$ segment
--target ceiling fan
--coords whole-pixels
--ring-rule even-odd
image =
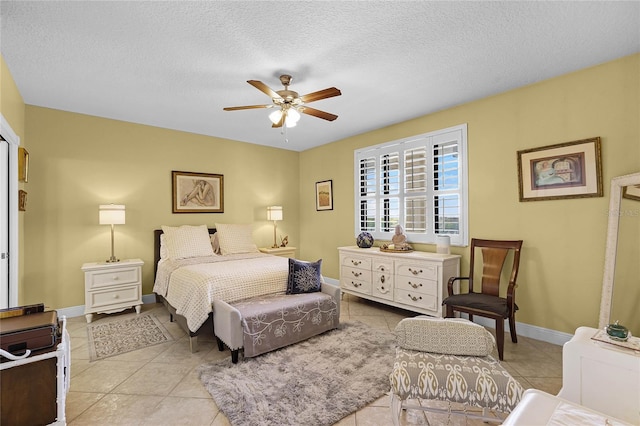
[[[257,80],[248,80],[247,82],[259,90],[270,96],[273,104],[240,106],[222,108],[226,111],[231,111],[247,109],[268,108],[272,108],[276,107],[279,108],[268,116],[273,123],[272,127],[277,128],[285,126],[288,127],[294,127],[299,119],[301,113],[317,117],[325,120],[332,121],[338,118],[338,116],[330,113],[306,106],[305,104],[332,97],[341,95],[340,89],[333,87],[300,96],[295,91],[289,90],[289,86],[293,77],[285,74],[280,76],[280,81],[284,87],[284,90],[275,91],[262,82]]]

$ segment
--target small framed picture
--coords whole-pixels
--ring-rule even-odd
[[[224,213],[224,190],[223,175],[203,173],[176,171],[172,171],[172,213]]]
[[[18,210],[21,211],[26,211],[27,193],[27,192],[23,190],[19,190],[18,193]]]
[[[329,210],[333,210],[332,180],[327,180],[325,181],[316,182],[315,186],[316,194],[316,210],[319,211]]]
[[[622,197],[629,199],[640,201],[640,185],[629,185],[631,186],[627,186],[623,187]]]
[[[532,201],[576,198],[595,197],[603,197],[601,153],[601,142],[599,137],[518,151],[518,173],[520,201]]]
[[[26,183],[28,182],[29,160],[29,154],[27,150],[22,147],[18,147],[18,180]]]

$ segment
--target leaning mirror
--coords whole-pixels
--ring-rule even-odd
[[[637,313],[640,300],[640,199],[636,195],[640,189],[640,173],[636,173],[613,178],[611,182],[610,201],[608,213],[608,224],[605,254],[605,260],[601,302],[599,320],[599,328],[603,328],[608,324],[617,320],[629,329],[634,336],[640,336],[640,317]]]

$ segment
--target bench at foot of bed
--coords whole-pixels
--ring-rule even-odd
[[[237,364],[239,352],[242,348],[244,357],[253,357],[306,339],[337,327],[339,323],[340,309],[340,288],[323,282],[321,292],[287,295],[270,295],[253,298],[229,304],[219,300],[214,300],[213,315],[214,330],[220,351],[224,350],[224,344],[232,351],[232,362]]]

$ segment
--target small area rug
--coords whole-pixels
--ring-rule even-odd
[[[94,361],[174,340],[161,323],[154,315],[150,314],[141,314],[128,318],[87,324],[90,361]]]
[[[344,322],[339,328],[290,346],[253,358],[240,359],[238,364],[232,364],[230,357],[222,361],[202,365],[197,369],[200,379],[219,407],[233,426],[301,425],[316,426],[332,425],[341,419],[383,396],[390,388],[389,377],[395,357],[395,338],[393,333],[376,329],[359,322]]]

